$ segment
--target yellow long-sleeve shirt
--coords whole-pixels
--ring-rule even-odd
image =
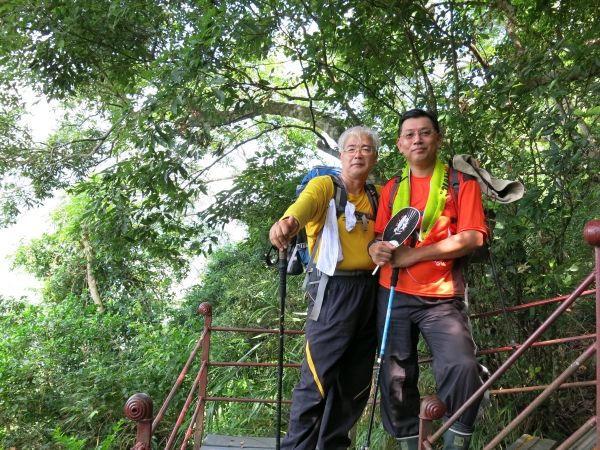
[[[328,206],[334,195],[334,186],[330,176],[320,176],[311,180],[295,202],[286,211],[282,218],[283,219],[293,215],[299,225],[298,231],[305,226],[308,239],[309,249],[311,253],[319,232],[324,225]],[[342,249],[343,259],[337,263],[336,270],[371,270],[376,267],[367,251],[367,244],[375,237],[374,220],[367,220],[367,231],[364,230],[362,222],[358,219],[355,226],[349,233],[346,229],[344,213],[338,219],[338,231]],[[363,190],[359,196],[348,193],[348,201],[355,205],[357,211],[369,213],[374,217],[376,212],[372,210],[367,193]],[[381,193],[381,186],[376,186],[377,193]],[[318,251],[315,259],[318,260]]]

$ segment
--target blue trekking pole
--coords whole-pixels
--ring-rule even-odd
[[[390,220],[386,226],[383,235],[383,240],[392,243],[396,248],[405,242],[407,238],[413,235],[412,246],[416,245],[416,235],[413,234],[420,219],[420,213],[417,209],[410,207],[406,207],[397,212]],[[377,362],[378,366],[377,369],[374,392],[366,440],[361,449],[364,450],[369,450],[370,446],[370,441],[380,377],[380,373],[385,351],[393,301],[395,290],[398,280],[399,268],[393,268],[390,284],[390,292],[380,350]]]
[[[362,450],[369,450],[370,446],[370,440],[374,417],[374,413],[375,409],[378,390],[380,377],[380,372],[385,350],[388,331],[389,327],[392,305],[396,286],[398,280],[399,268],[393,269],[390,285],[390,292],[387,309],[385,322],[381,345],[379,356],[377,361],[378,365],[376,376],[375,387],[367,435],[365,443],[362,447]]]

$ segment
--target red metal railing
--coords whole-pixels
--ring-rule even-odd
[[[595,281],[596,291],[596,341],[575,361],[524,410],[487,445],[483,450],[490,450],[494,448],[553,392],[585,361],[595,354],[597,344],[600,340],[600,220],[588,222],[584,232],[584,236],[587,242],[595,248],[595,269],[555,311],[515,352],[483,385],[468,401],[433,434],[420,434],[419,439],[421,449],[432,450],[432,443],[439,439],[464,412],[467,408],[478,400],[484,392],[510,368],[528,348],[532,347],[537,339],[572,305],[574,301],[586,292],[585,290]],[[596,415],[600,409],[600,387],[597,382],[600,377],[600,364],[596,363]],[[421,419],[428,422],[440,418],[444,415],[437,414],[442,409],[437,408],[433,414],[421,414]],[[575,436],[581,436],[583,432],[581,428],[570,437],[568,441],[576,442]],[[600,433],[596,434],[596,448],[600,448]],[[595,422],[593,417],[588,423]]]
[[[183,423],[190,404],[196,399],[195,393],[197,392],[197,404],[191,417],[190,423],[182,440],[180,450],[185,449],[194,433],[194,449],[200,448],[204,432],[204,409],[207,401],[247,402],[252,403],[276,403],[277,399],[236,398],[228,397],[215,397],[206,395],[208,370],[208,366],[245,367],[277,367],[276,363],[217,362],[211,362],[209,357],[211,333],[214,331],[271,334],[278,334],[280,330],[234,328],[212,327],[212,306],[208,303],[202,303],[198,309],[199,313],[205,317],[203,333],[197,342],[177,380],[167,397],[156,417],[152,417],[153,403],[151,397],[142,393],[134,394],[127,402],[125,406],[125,415],[130,419],[138,423],[138,429],[135,446],[131,450],[150,450],[150,441],[158,426],[163,418],[175,395],[183,383],[198,352],[202,347],[202,362],[176,423],[165,446],[165,450],[169,450],[173,448],[179,431]],[[283,333],[289,335],[304,335],[303,331],[287,330]],[[301,364],[284,364],[284,368],[300,368]],[[282,400],[283,404],[291,404],[291,400]]]
[[[596,385],[597,397],[596,411],[600,411],[600,387],[597,383],[600,373],[600,364],[596,364],[597,370],[595,381],[568,383],[564,382],[581,364],[596,352],[596,346],[600,339],[600,294],[597,288],[600,284],[600,221],[591,221],[586,227],[584,235],[588,243],[595,247],[595,269],[575,290],[572,294],[507,308],[508,313],[538,306],[563,302],[523,344],[512,347],[504,347],[479,351],[478,355],[506,352],[514,352],[504,364],[492,374],[486,383],[437,431],[433,432],[431,422],[442,417],[446,408],[436,396],[429,396],[422,400],[420,435],[421,448],[430,450],[434,442],[487,390],[530,348],[593,339],[597,340],[549,386],[534,386],[497,390],[490,390],[490,394],[506,394],[536,390],[544,391],[493,440],[486,446],[485,450],[494,448],[546,398],[556,389]],[[212,307],[207,303],[202,303],[198,309],[205,319],[203,332],[171,391],[154,419],[152,398],[145,394],[135,394],[125,404],[125,415],[138,423],[136,443],[132,450],[149,450],[151,438],[164,416],[176,393],[183,383],[198,352],[202,347],[202,362],[165,448],[167,450],[172,448],[190,405],[197,397],[197,403],[182,441],[181,449],[185,449],[193,433],[195,450],[200,448],[204,431],[204,409],[207,401],[247,402],[258,403],[276,403],[275,399],[234,398],[207,396],[207,379],[209,366],[247,367],[277,367],[277,363],[211,362],[209,358],[211,331],[278,334],[280,330],[251,329],[212,327]],[[549,326],[580,297],[596,294],[596,334],[579,336],[536,342]],[[567,443],[575,442],[597,424],[594,416],[560,446],[559,450],[568,449]],[[504,314],[502,309],[473,315],[472,319]],[[300,364],[284,364],[284,368],[300,368]],[[303,331],[285,331],[290,335],[303,335]],[[595,281],[596,290],[586,290]],[[600,434],[596,438],[597,448],[600,448]],[[421,363],[431,362],[431,359],[421,359]],[[289,399],[282,403],[292,403]]]

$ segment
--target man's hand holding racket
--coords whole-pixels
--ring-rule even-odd
[[[373,244],[369,247],[369,254],[375,264],[379,267],[381,267],[390,262],[392,258],[392,252],[398,247],[390,242],[385,241],[381,241]]]
[[[420,217],[420,213],[417,209],[410,207],[404,207],[391,218],[386,226],[382,237],[382,241],[371,244],[368,249],[368,252],[377,266],[373,273],[374,275],[379,268],[392,260],[394,250],[401,251],[405,249],[398,249],[412,234],[418,225]]]

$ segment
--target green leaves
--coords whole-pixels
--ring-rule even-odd
[[[589,117],[593,116],[600,115],[600,106],[596,106],[586,111],[583,111],[579,109],[576,109],[573,113],[578,116],[585,117]]]
[[[212,91],[217,99],[221,102],[225,102],[226,97],[225,96],[224,92],[216,88],[212,87]]]
[[[168,392],[173,383],[171,374],[178,371],[187,358],[186,352],[180,352],[197,340],[200,327],[193,311],[178,311],[186,319],[179,323],[172,323],[169,318],[177,314],[173,311],[157,310],[151,315],[135,313],[132,308],[123,308],[118,312],[110,307],[106,314],[98,315],[95,308],[84,307],[80,298],[73,296],[59,304],[32,305],[25,302],[0,299],[0,408],[0,417],[4,426],[0,430],[0,446],[24,448],[59,447],[68,449],[91,448],[103,449],[128,447],[129,438],[136,433],[133,424],[123,420],[122,410],[126,399],[134,393],[147,390],[160,399],[158,392]],[[176,404],[181,404],[181,395],[175,398]],[[163,436],[159,430],[158,440]]]

